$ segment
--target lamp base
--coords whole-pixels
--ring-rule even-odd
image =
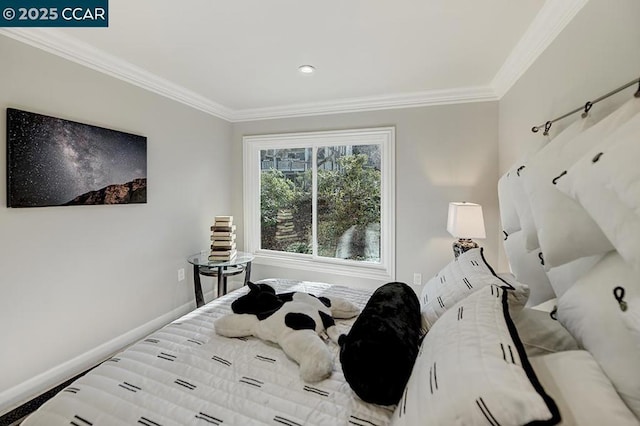
[[[463,253],[471,249],[478,248],[478,244],[470,239],[459,239],[452,244],[454,255],[456,259]]]

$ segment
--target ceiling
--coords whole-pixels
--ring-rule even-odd
[[[326,0],[320,1],[298,0],[109,0],[109,28],[1,29],[0,33],[159,93],[230,121],[235,121],[460,102],[469,102],[499,99],[588,0]],[[301,64],[313,64],[317,71],[309,76],[296,70]]]

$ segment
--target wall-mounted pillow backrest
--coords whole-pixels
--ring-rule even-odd
[[[593,123],[592,117],[590,116],[585,119],[580,119],[574,122],[564,129],[556,136],[544,147],[537,152],[525,163],[518,168],[517,178],[519,182],[514,187],[517,185],[518,191],[513,194],[518,201],[518,206],[527,205],[526,210],[519,209],[521,227],[524,233],[525,248],[530,251],[537,249],[539,245],[538,232],[536,219],[533,211],[535,206],[531,204],[536,201],[530,199],[530,195],[525,189],[526,181],[532,178],[528,175],[536,176],[541,166],[547,166],[544,162],[548,152],[553,150],[553,147],[561,146],[577,136],[590,127]]]
[[[630,300],[640,296],[640,287],[637,274],[624,261],[617,252],[613,251],[607,255],[558,299],[558,319],[585,349],[589,351],[613,384],[619,394],[636,416],[640,417],[640,347],[636,343],[633,335],[623,321],[621,308],[614,291],[618,286],[625,289],[625,299]]]
[[[523,175],[527,172],[528,163],[516,164],[516,173],[511,175],[511,186],[510,184],[512,195],[517,212],[521,229],[527,237],[527,239],[531,239],[531,249],[535,249],[538,245],[537,240],[537,236],[531,208],[530,201],[524,189]]]
[[[565,264],[551,268],[546,272],[552,287],[557,297],[561,297],[569,288],[597,264],[606,255],[604,254],[597,255],[580,258]]]
[[[635,297],[629,299],[627,303],[627,310],[621,313],[622,318],[630,332],[635,338],[634,340],[637,346],[640,347],[640,297]]]
[[[639,426],[640,422],[633,414],[621,399],[608,379],[589,352],[581,350],[573,350],[529,358],[531,363],[542,385],[558,405],[562,419],[562,425],[596,425]]]
[[[520,177],[520,173],[526,168],[527,161],[548,143],[549,137],[536,139],[528,146],[528,150],[518,162],[499,179],[498,184],[498,192],[501,222],[503,233],[507,235],[522,229],[522,221],[526,222],[528,226],[533,227],[533,221],[530,210],[529,202],[525,194]]]
[[[565,176],[558,180],[557,185],[558,189],[578,202],[588,213],[593,220],[592,228],[584,232],[598,232],[600,229],[624,259],[640,273],[640,139],[640,112],[594,147],[586,152],[584,156],[569,168]]]
[[[525,190],[528,194],[539,243],[547,268],[562,265],[578,258],[606,252],[614,248],[606,237],[599,229],[594,230],[594,222],[586,211],[575,201],[558,190],[556,184],[573,164],[583,156],[585,152],[615,131],[640,111],[640,98],[633,98],[604,119],[572,138],[561,138],[562,133],[532,158],[523,174]]]
[[[505,251],[512,271],[517,281],[527,285],[530,291],[529,298],[527,302],[527,306],[531,306],[539,304],[555,297],[555,294],[545,271],[539,249],[530,252],[526,250],[524,240],[524,234],[521,230],[507,236],[504,242]]]
[[[513,167],[498,180],[498,191],[500,214],[501,222],[504,233],[509,234],[519,231],[521,228],[520,222],[514,200],[512,187],[515,183],[516,179],[515,176],[516,171]]]

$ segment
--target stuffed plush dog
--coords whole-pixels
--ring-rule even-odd
[[[421,339],[421,317],[419,301],[414,291],[404,283],[394,282],[383,285],[375,291],[351,329],[348,335],[341,335],[339,339],[341,364],[345,378],[356,394],[364,401],[384,405],[396,404],[400,399],[410,375],[418,352]]]
[[[229,337],[237,337],[254,336],[278,344],[286,354],[300,365],[300,374],[302,379],[308,382],[317,382],[331,375],[333,368],[333,356],[319,335],[324,330],[333,341],[337,342],[338,334],[333,318],[351,318],[359,313],[358,307],[343,299],[330,297],[317,297],[307,293],[297,292],[277,294],[273,288],[265,284],[248,283],[250,292],[231,303],[233,313],[222,317],[215,322],[215,329],[218,334]]]

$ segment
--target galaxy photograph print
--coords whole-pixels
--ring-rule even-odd
[[[147,203],[147,170],[146,137],[11,108],[7,108],[7,207],[31,207]]]

